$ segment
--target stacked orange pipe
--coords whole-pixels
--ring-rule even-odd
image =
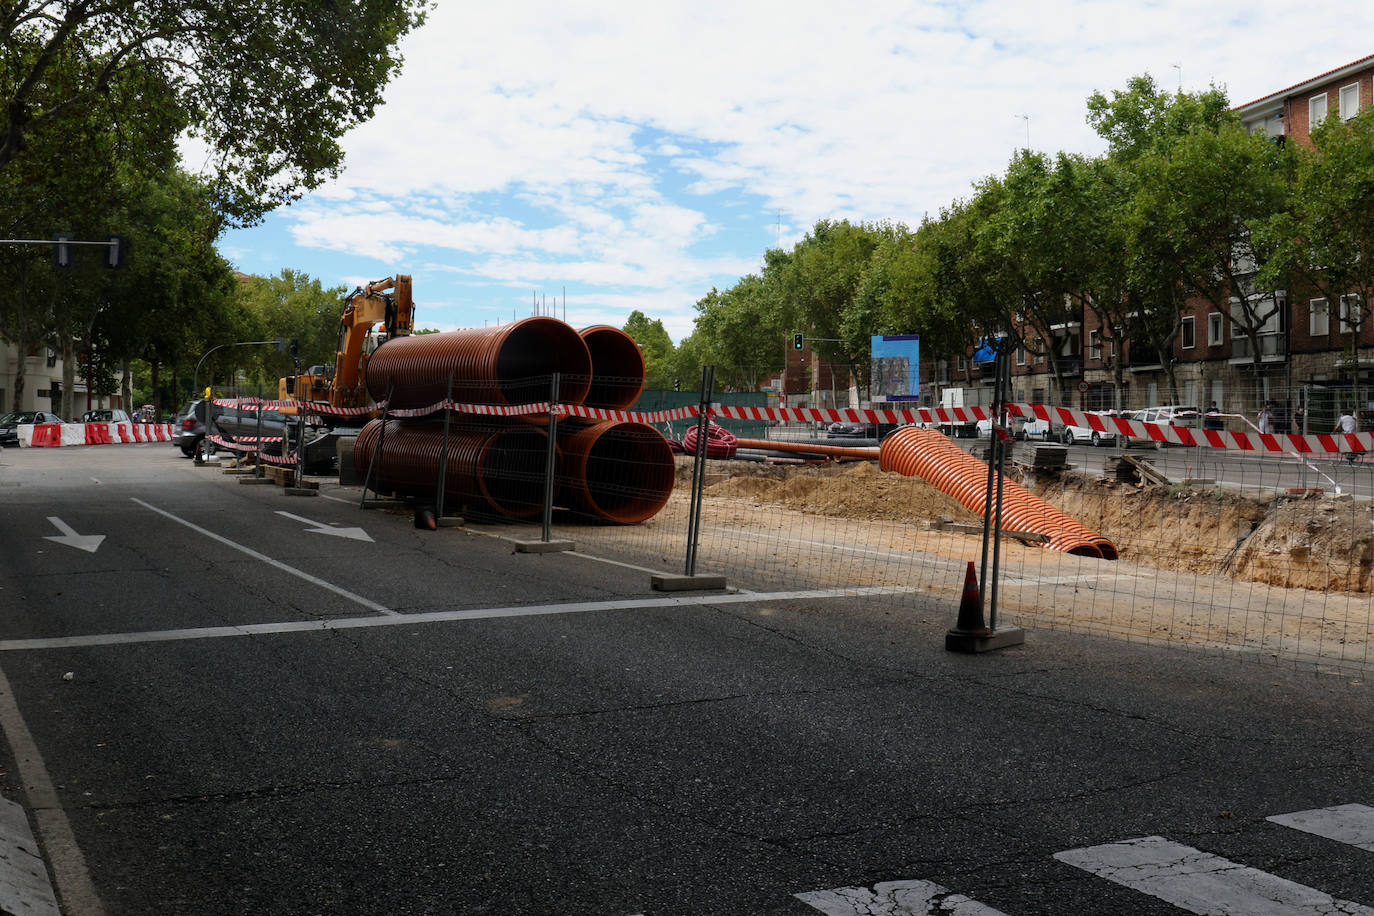
[[[972,512],[982,515],[986,512],[988,466],[954,445],[939,431],[904,426],[887,437],[879,448],[880,469],[910,476],[919,476],[957,499]],[[1117,549],[1110,540],[1086,527],[1014,482],[1002,480],[1002,526],[1004,530],[1016,530],[1044,534],[1049,538],[1046,548],[1079,555],[1114,560],[1118,557]],[[994,495],[998,479],[994,473]]]

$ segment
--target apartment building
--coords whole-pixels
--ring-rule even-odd
[[[1119,346],[1109,340],[1093,310],[1066,305],[1066,320],[1044,332],[1026,331],[1028,346],[1015,349],[1012,360],[1012,387],[1015,400],[1097,409],[1177,402],[1204,406],[1213,401],[1229,412],[1255,413],[1262,402],[1273,400],[1287,411],[1306,401],[1310,391],[1326,391],[1327,406],[1316,405],[1322,416],[1331,411],[1334,397],[1361,409],[1374,421],[1374,322],[1355,296],[1342,296],[1336,301],[1288,289],[1258,304],[1257,316],[1264,318],[1253,341],[1231,314],[1199,299],[1185,305],[1176,337],[1163,354],[1136,337]],[[1374,104],[1374,54],[1234,108],[1247,128],[1282,143],[1310,144],[1309,127],[1335,112],[1347,120]],[[990,373],[968,359],[961,359],[931,367],[926,379],[936,385],[991,385]],[[1241,299],[1233,295],[1230,309],[1239,312]]]

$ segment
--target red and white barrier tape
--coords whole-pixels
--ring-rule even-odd
[[[1062,426],[1071,425],[1109,434],[1154,442],[1281,455],[1317,455],[1325,453],[1374,452],[1374,433],[1338,434],[1268,434],[1199,429],[1162,423],[1151,423],[1064,407],[1015,403],[1006,405],[1009,415],[1044,420]],[[716,405],[708,411],[713,418],[760,421],[866,424],[969,424],[993,419],[990,407],[865,409],[781,408]],[[551,408],[556,416],[653,424],[699,416],[697,405],[654,411],[623,411],[559,403]],[[421,417],[443,410],[482,416],[526,416],[550,413],[551,407],[547,402],[511,406],[507,405],[468,404],[445,400],[425,407],[388,410],[386,415],[401,418]],[[338,408],[307,401],[260,401],[256,399],[215,399],[215,404],[250,409],[296,408],[306,413],[358,417],[384,409],[384,403],[368,408]]]

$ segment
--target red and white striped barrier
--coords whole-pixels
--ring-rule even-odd
[[[171,441],[173,427],[168,424],[135,424],[128,422],[98,422],[31,425],[20,426],[17,430],[20,447],[50,447]]]
[[[1199,446],[1245,452],[1293,456],[1319,456],[1325,454],[1374,453],[1374,433],[1340,434],[1268,434],[1198,429],[1164,423],[1150,423],[1071,408],[1014,402],[1006,406],[1010,416],[1043,420],[1063,426],[1071,425],[1125,437],[1184,446]],[[713,405],[707,413],[713,418],[758,421],[906,425],[966,424],[993,419],[990,407],[863,409],[787,408]],[[459,413],[484,416],[525,416],[553,413],[557,416],[654,424],[700,416],[697,404],[656,411],[609,410],[581,405],[538,403],[511,406],[461,403],[446,399],[426,407],[387,411],[388,416],[406,418],[421,417],[447,409]],[[215,404],[250,409],[278,409],[291,406],[305,413],[358,417],[385,409],[384,403],[370,408],[334,408],[313,402],[246,399],[215,399]]]

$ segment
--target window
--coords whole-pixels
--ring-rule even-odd
[[[1354,294],[1340,296],[1339,306],[1340,332],[1346,333],[1358,330],[1362,322],[1362,317],[1359,296]]]
[[[956,371],[963,372],[966,370],[966,356],[961,355],[956,358]]]
[[[1313,128],[1317,126],[1326,119],[1328,112],[1328,97],[1326,93],[1309,98],[1309,129]]]
[[[1321,337],[1328,336],[1330,331],[1328,300],[1324,298],[1310,299],[1309,308],[1309,336],[1314,337]]]
[[[1195,334],[1195,316],[1187,316],[1182,319],[1180,338],[1181,348],[1186,350],[1195,348],[1196,343]]]
[[[1088,356],[1090,360],[1101,360],[1102,356],[1100,331],[1092,329],[1089,333],[1089,343]]]
[[[1357,115],[1359,108],[1359,84],[1355,83],[1341,88],[1339,94],[1340,117],[1344,120],[1349,120]]]
[[[1219,312],[1213,312],[1208,314],[1208,346],[1220,346],[1223,342],[1223,315]]]
[[[1046,361],[1046,355],[1043,337],[1036,337],[1035,349],[1036,353],[1035,362],[1039,364],[1044,364]]]
[[[1022,366],[1026,365],[1026,350],[1023,344],[1016,348],[1016,363],[1018,366]]]

